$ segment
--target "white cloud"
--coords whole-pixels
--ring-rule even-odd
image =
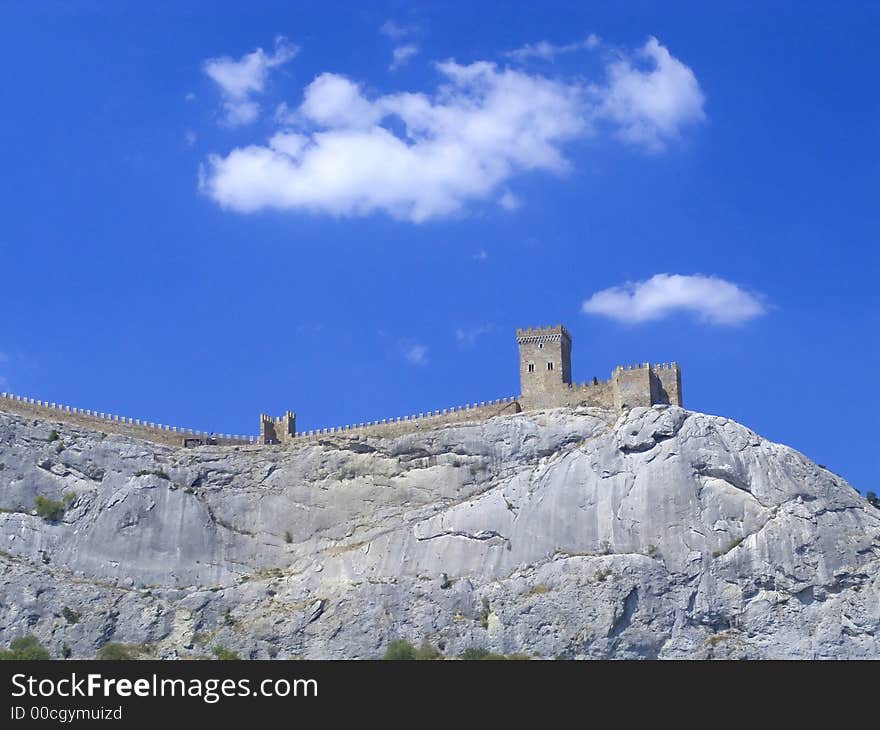
[[[393,56],[393,61],[389,68],[391,70],[395,70],[404,65],[414,56],[418,53],[419,49],[417,45],[413,44],[406,44],[406,45],[395,47],[392,52]]]
[[[486,261],[489,257],[488,253],[485,248],[481,248],[473,255],[473,259],[481,262]]]
[[[519,197],[518,197],[508,190],[503,193],[499,199],[499,203],[505,210],[512,211],[520,207],[521,201]]]
[[[733,283],[717,277],[699,275],[658,274],[645,281],[628,283],[624,285],[599,291],[583,302],[582,311],[588,314],[603,315],[626,323],[637,323],[658,320],[676,312],[691,312],[707,323],[723,325],[735,325],[764,314],[767,309],[758,296],[748,292]]]
[[[560,172],[567,167],[557,144],[583,132],[585,121],[579,113],[578,90],[548,79],[497,68],[485,62],[462,66],[451,62],[438,65],[447,82],[432,97],[417,93],[392,94],[368,100],[355,82],[335,74],[321,74],[305,89],[304,100],[294,116],[312,128],[305,141],[292,151],[275,144],[237,148],[225,157],[211,155],[203,178],[203,190],[220,204],[246,213],[265,208],[317,210],[343,216],[383,211],[395,217],[418,222],[456,212],[469,200],[489,198],[501,182],[519,171],[540,169]],[[406,131],[401,137],[380,123],[391,116],[402,121]]]
[[[403,355],[410,364],[417,365],[425,365],[428,361],[428,350],[427,346],[420,344],[407,344],[402,346]]]
[[[593,132],[596,120],[608,120],[630,142],[654,148],[656,140],[671,138],[683,122],[693,117],[692,96],[668,93],[684,75],[696,82],[691,71],[651,39],[641,51],[659,59],[655,71],[639,71],[620,58],[608,68],[609,86],[587,86],[480,61],[464,65],[451,61],[435,64],[442,81],[433,93],[397,93],[370,97],[358,83],[340,74],[321,73],[304,89],[302,104],[293,110],[281,103],[274,116],[279,128],[266,143],[235,148],[225,155],[211,154],[199,175],[201,190],[221,205],[243,213],[267,209],[294,210],[350,216],[382,212],[401,220],[420,222],[458,213],[470,203],[494,199],[510,210],[520,201],[504,187],[512,177],[535,170],[561,174],[569,167],[561,146],[565,143]],[[686,110],[676,113],[676,100],[684,100]],[[657,89],[666,90],[666,103],[661,103]],[[675,79],[663,81],[670,72]]]
[[[607,66],[607,86],[593,88],[600,100],[598,114],[618,126],[617,135],[625,141],[656,151],[663,149],[667,141],[677,139],[683,126],[704,120],[705,116],[703,109],[704,97],[693,71],[673,56],[652,36],[635,56],[646,63],[649,68],[637,68],[629,57],[622,57]]]
[[[399,24],[394,21],[389,19],[380,28],[380,32],[385,35],[395,40],[408,36],[416,32],[417,28],[412,25],[403,25]]]
[[[382,118],[382,110],[364,97],[359,86],[345,77],[330,73],[322,73],[305,89],[303,102],[299,109],[299,114],[306,122],[310,122],[325,128],[361,128],[366,129],[374,126]]]
[[[570,53],[582,50],[590,50],[596,48],[600,43],[599,37],[591,33],[586,39],[572,43],[559,45],[544,41],[540,41],[534,44],[530,43],[512,51],[506,52],[505,56],[514,60],[523,62],[533,58],[538,58],[544,60],[553,61],[557,55]]]
[[[188,92],[185,96],[185,101],[190,102],[195,101],[196,97],[195,93],[191,92]]]
[[[458,328],[455,334],[457,343],[463,347],[470,347],[474,346],[479,338],[491,331],[492,325],[483,325],[466,329],[464,328]]]
[[[185,143],[188,148],[194,146],[197,140],[197,135],[193,130],[189,129],[185,131],[184,138]]]
[[[254,121],[259,114],[259,104],[250,97],[264,90],[269,71],[287,62],[297,54],[298,48],[292,45],[283,37],[279,36],[275,41],[274,53],[268,54],[261,47],[237,59],[225,56],[206,60],[203,64],[203,70],[219,87],[224,98],[225,122],[231,126],[243,125]]]

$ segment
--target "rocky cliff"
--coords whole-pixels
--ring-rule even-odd
[[[149,657],[204,657],[217,645],[251,658],[376,658],[391,640],[428,641],[450,656],[472,647],[551,658],[757,657],[880,657],[880,513],[840,478],[788,447],[769,442],[738,423],[673,407],[636,408],[621,416],[589,408],[508,415],[390,438],[329,436],[317,444],[289,447],[207,447],[185,450],[0,412],[0,645],[32,632],[56,656],[90,657],[107,641],[141,645]],[[69,503],[54,523],[32,512],[37,495]]]

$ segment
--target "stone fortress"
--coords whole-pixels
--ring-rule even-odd
[[[201,432],[42,401],[0,392],[0,410],[50,421],[66,422],[106,433],[118,433],[172,446],[225,446],[270,445],[306,442],[330,435],[352,434],[382,436],[393,436],[452,423],[487,419],[497,415],[568,406],[591,406],[619,412],[635,407],[659,404],[682,405],[680,367],[675,363],[616,366],[608,380],[573,383],[571,377],[571,334],[561,325],[516,330],[519,352],[520,392],[519,396],[370,422],[297,432],[295,412],[289,411],[279,418],[260,413],[258,437]]]

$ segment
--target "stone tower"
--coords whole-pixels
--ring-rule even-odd
[[[560,393],[566,385],[571,383],[571,336],[564,326],[560,325],[540,328],[517,329],[517,341],[519,348],[521,393],[522,407],[528,409],[553,407],[559,405]]]
[[[260,432],[259,443],[266,444],[285,444],[291,441],[296,434],[296,416],[294,412],[287,410],[285,415],[277,418],[264,414],[260,414]]]

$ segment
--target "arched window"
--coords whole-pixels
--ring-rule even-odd
[[[553,362],[548,362],[547,365],[547,369],[548,371],[552,371],[554,369],[553,366]]]

